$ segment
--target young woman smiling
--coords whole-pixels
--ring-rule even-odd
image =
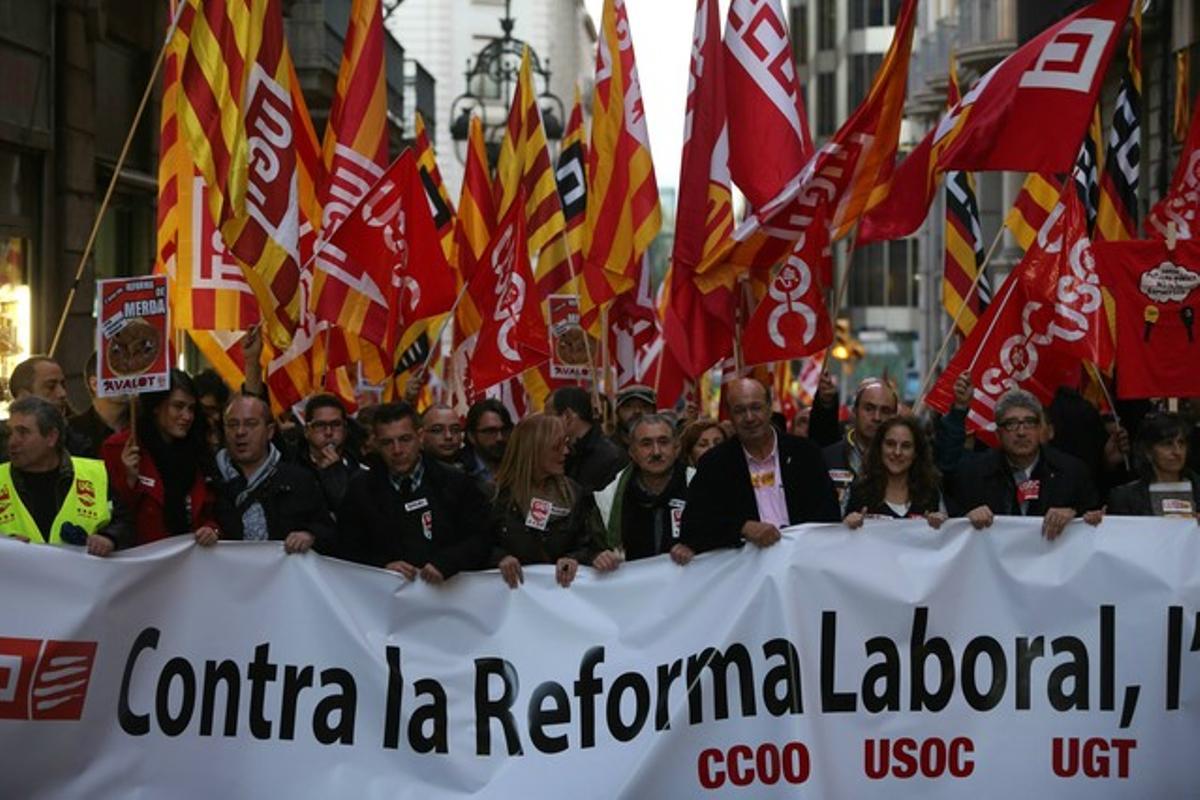
[[[934,529],[939,528],[946,518],[940,487],[940,477],[933,464],[931,450],[928,440],[916,419],[910,416],[896,416],[881,424],[866,454],[862,476],[851,486],[844,523],[851,529],[860,528],[867,516],[900,519],[925,518]]]

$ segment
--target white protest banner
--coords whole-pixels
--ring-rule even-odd
[[[685,568],[662,558],[626,564],[609,576],[585,570],[568,590],[555,585],[551,567],[527,567],[525,584],[510,591],[495,572],[458,576],[441,588],[311,554],[287,556],[278,543],[223,543],[205,550],[180,537],[102,560],[71,550],[0,540],[0,796],[27,799],[140,797],[570,798],[1180,798],[1197,796],[1196,750],[1200,737],[1200,532],[1192,520],[1107,519],[1097,530],[1076,522],[1054,543],[1040,538],[1038,520],[1001,519],[983,533],[956,519],[935,533],[923,522],[869,522],[861,532],[825,525],[791,529],[775,548],[706,554]]]

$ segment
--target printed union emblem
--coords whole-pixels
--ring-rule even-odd
[[[96,501],[94,484],[90,481],[76,478],[76,492],[82,505],[86,507],[90,507],[94,505]]]
[[[97,649],[97,642],[50,640],[0,637],[0,720],[44,720],[77,721],[81,718]]]

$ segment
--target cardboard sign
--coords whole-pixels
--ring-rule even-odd
[[[97,323],[98,381],[97,392],[98,396],[114,396],[169,390],[169,312],[167,278],[164,274],[131,278],[98,280],[99,313]]]
[[[548,299],[549,307],[550,365],[551,377],[558,379],[581,379],[590,377],[589,352],[597,352],[598,345],[588,337],[580,324],[579,298],[574,295],[551,295]]]

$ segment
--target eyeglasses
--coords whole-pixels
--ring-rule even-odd
[[[340,420],[329,420],[327,421],[315,421],[308,423],[309,428],[315,431],[322,432],[329,432],[342,430],[344,426],[344,421]]]
[[[1041,420],[1033,417],[1025,417],[1023,418],[1011,418],[997,422],[997,426],[1007,432],[1014,432],[1020,429],[1035,429],[1041,424]]]
[[[483,427],[475,429],[475,436],[498,436],[506,432],[507,428],[500,426],[491,426],[489,427]]]
[[[452,435],[457,436],[462,435],[462,427],[458,425],[444,426],[446,425],[432,425],[426,429],[429,433],[435,436],[441,436],[448,432]]]

